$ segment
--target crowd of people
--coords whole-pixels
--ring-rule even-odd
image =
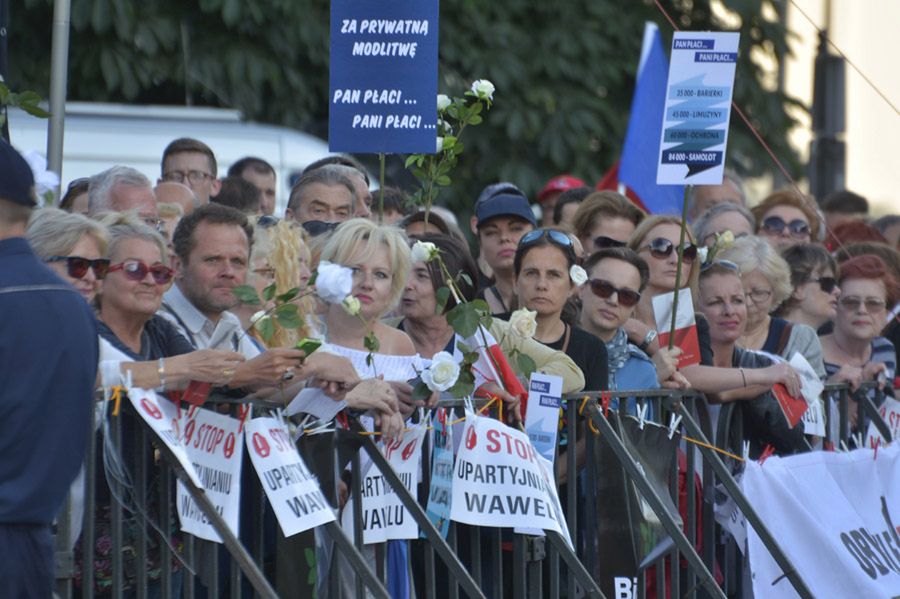
[[[21,556],[21,524],[33,525],[35,551],[47,556],[50,525],[80,465],[99,361],[114,358],[134,385],[164,392],[209,394],[210,388],[238,397],[293,398],[289,412],[331,419],[345,407],[367,412],[386,437],[397,434],[416,408],[433,402],[413,399],[413,381],[434,355],[444,350],[460,359],[459,336],[444,316],[459,302],[484,299],[494,316],[490,332],[506,350],[528,354],[540,372],[561,376],[564,392],[696,388],[713,404],[739,401],[753,456],[769,445],[784,455],[816,447],[816,439],[785,420],[771,391],[778,383],[799,397],[802,379],[787,361],[799,353],[826,382],[892,382],[895,376],[900,294],[900,215],[869,221],[867,200],[844,190],[817,202],[793,190],[779,190],[754,204],[731,172],[721,185],[693,188],[683,246],[680,217],[648,214],[629,198],[611,190],[598,191],[569,175],[553,178],[537,196],[541,225],[527,195],[511,182],[489,185],[473,203],[471,222],[462,224],[451,211],[436,209],[427,215],[408,203],[404,190],[386,188],[381,215],[374,205],[368,171],[350,156],[330,156],[308,166],[291,190],[284,214],[276,214],[276,170],[262,158],[248,157],[233,164],[220,179],[215,153],[200,140],[176,139],[164,150],[157,185],[135,169],[120,165],[69,185],[57,207],[35,208],[32,173],[14,148],[1,142],[0,179],[0,367],[6,387],[0,391],[4,454],[0,467],[28,472],[0,476],[0,554]],[[352,295],[360,304],[359,314],[307,297],[297,302],[301,322],[264,338],[252,324],[260,307],[239,303],[233,289],[246,283],[259,292],[275,282],[277,294],[308,287],[318,264],[327,262],[352,268]],[[676,283],[692,292],[701,363],[678,368],[680,349],[660,345],[652,298],[674,291]],[[414,261],[409,246],[417,239],[435,244],[462,297],[440,297],[446,278],[435,261]],[[510,315],[521,308],[536,313],[533,339],[508,334]],[[520,399],[492,381],[483,385],[515,414]],[[18,571],[18,580],[50,584],[53,569]],[[295,345],[304,338],[320,338],[327,350],[307,354]],[[44,458],[54,466],[28,469],[21,465]],[[0,572],[15,572],[16,562],[3,560]],[[461,226],[469,229],[478,252],[473,253]],[[375,352],[365,341],[370,332],[379,340]],[[636,414],[632,397],[620,407]]]

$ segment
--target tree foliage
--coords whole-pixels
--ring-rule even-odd
[[[628,118],[644,21],[657,21],[667,44],[673,30],[652,1],[576,0],[554,3],[525,0],[445,0],[441,1],[439,91],[459,96],[473,79],[488,78],[496,84],[495,105],[488,118],[468,138],[450,189],[444,192],[440,202],[466,209],[483,186],[496,180],[511,180],[532,194],[552,175],[568,171],[592,182],[598,180],[618,157]],[[74,100],[212,105],[238,108],[250,119],[286,125],[327,137],[329,3],[323,0],[158,0],[137,3],[130,0],[72,0],[69,97]],[[728,29],[740,22],[741,44],[735,99],[775,153],[796,176],[801,169],[786,139],[793,122],[784,109],[791,102],[765,81],[760,59],[779,62],[787,52],[784,27],[775,16],[779,0],[725,0],[731,20],[723,24],[712,11],[709,0],[660,0],[682,30]],[[11,9],[9,84],[16,89],[34,89],[45,96],[49,91],[51,0],[26,0]],[[777,169],[747,128],[734,114],[729,141],[729,159],[741,174],[773,173]],[[394,164],[402,169],[402,156]]]

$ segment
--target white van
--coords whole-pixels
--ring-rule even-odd
[[[173,140],[180,137],[195,138],[209,145],[217,157],[219,177],[224,177],[230,165],[246,155],[260,157],[272,164],[277,173],[278,193],[275,215],[282,216],[291,185],[307,165],[330,154],[327,143],[317,137],[288,128],[242,121],[240,111],[218,108],[134,105],[71,102],[66,105],[62,177],[63,192],[69,182],[77,178],[90,176],[117,164],[133,167],[146,175],[154,184],[160,176],[160,163],[163,150]],[[9,110],[10,141],[19,151],[36,150],[45,156],[49,121],[31,116],[19,110]]]

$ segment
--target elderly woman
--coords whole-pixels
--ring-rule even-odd
[[[700,281],[700,308],[709,323],[710,339],[716,367],[736,369],[747,387],[752,385],[758,374],[764,374],[763,378],[771,380],[790,373],[790,367],[783,363],[774,365],[770,359],[756,352],[748,351],[738,346],[747,318],[744,285],[739,268],[733,262],[715,261],[702,270]],[[781,454],[793,453],[803,448],[803,424],[799,423],[794,429],[789,426],[776,400],[772,394],[770,385],[761,388],[757,385],[754,396],[734,399],[745,399],[741,402],[745,436],[751,443],[751,457],[759,456],[766,444],[770,444]],[[794,378],[788,390],[793,394],[799,394],[799,381]]]
[[[55,208],[47,208],[33,211],[27,230],[27,238],[36,255],[41,258],[64,280],[71,284],[89,304],[93,302],[109,266],[109,260],[105,258],[108,241],[106,229],[100,224],[78,213],[71,213]]]
[[[798,244],[786,248],[781,254],[790,269],[790,277],[793,290],[790,295],[777,310],[776,314],[789,322],[806,325],[817,331],[824,325],[834,319],[837,311],[837,301],[841,291],[837,283],[838,268],[834,258],[825,248],[817,244]]]
[[[715,244],[717,236],[729,230],[735,238],[753,235],[756,227],[756,222],[751,212],[742,206],[728,202],[724,202],[714,205],[700,215],[693,225],[694,236],[703,246],[711,247]]]
[[[796,191],[788,189],[774,192],[751,210],[757,222],[757,234],[767,238],[774,246],[780,249],[796,244],[814,242],[820,240],[820,232],[821,220],[815,208],[815,202],[810,198],[799,195]]]
[[[760,237],[751,236],[736,240],[732,247],[719,253],[719,258],[733,262],[739,267],[746,295],[746,322],[738,344],[744,349],[759,350],[780,356],[788,360],[796,353],[800,353],[822,379],[825,374],[822,359],[822,349],[815,330],[809,326],[793,323],[771,314],[792,292],[790,268],[785,260],[781,257],[767,240]]]

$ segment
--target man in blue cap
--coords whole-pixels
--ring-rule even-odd
[[[472,222],[473,233],[477,235],[480,248],[480,259],[490,267],[493,275],[493,284],[484,288],[483,294],[490,307],[493,314],[509,313],[517,308],[514,284],[515,278],[513,261],[520,238],[537,225],[528,198],[513,184],[505,183],[487,187],[476,202]]]
[[[0,139],[0,319],[0,495],[0,588],[4,597],[50,598],[54,582],[53,540],[51,526],[84,459],[98,360],[98,337],[94,314],[82,297],[35,256],[25,238],[26,224],[35,205],[33,175],[27,162],[8,144]]]

